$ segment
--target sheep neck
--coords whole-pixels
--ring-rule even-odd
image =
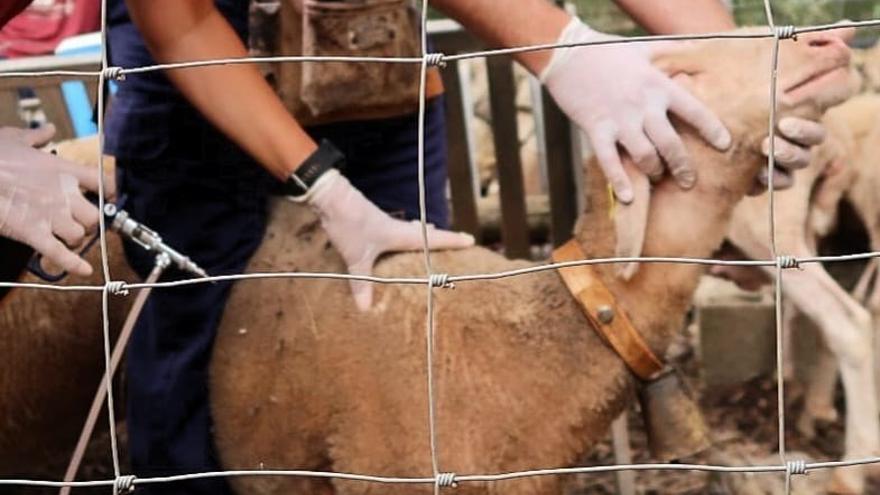
[[[689,148],[703,173],[692,191],[683,191],[668,179],[653,187],[642,257],[708,258],[723,242],[736,203],[744,196],[757,169],[761,166],[760,157],[739,148],[722,155],[691,139]],[[598,265],[597,273],[653,350],[661,356],[680,327],[704,268],[698,265],[642,263],[632,280],[623,281],[615,274],[613,265]],[[604,180],[594,163],[588,167],[590,207],[579,218],[574,234],[588,258],[614,257],[615,226],[609,215],[609,201]],[[710,160],[719,166],[708,166]]]

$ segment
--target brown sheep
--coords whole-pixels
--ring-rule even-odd
[[[41,290],[15,289],[0,301],[0,355],[4,356],[0,371],[0,475],[6,477],[12,475],[45,476],[60,480],[104,371],[100,292],[50,292]],[[108,236],[113,276],[120,280],[135,281],[136,277],[124,262],[120,243],[116,236]],[[120,326],[133,298],[112,298],[110,320]],[[99,269],[90,278],[72,277],[64,282],[73,285],[100,285],[102,281]],[[94,266],[100,266],[99,254],[95,247],[86,259]],[[20,282],[39,283],[39,278],[29,274],[20,278]],[[106,421],[101,421],[99,428],[106,428]]]
[[[424,286],[379,286],[370,312],[357,313],[344,282],[324,280],[260,280],[236,285],[225,315],[212,362],[212,400],[218,445],[225,468],[289,468],[399,476],[432,476],[428,441]],[[632,396],[633,378],[622,363],[594,333],[556,273],[546,272],[489,282],[461,283],[456,291],[437,291],[435,302],[436,344],[435,369],[439,463],[443,472],[486,473],[572,465],[601,438]],[[728,153],[715,152],[687,129],[680,129],[701,174],[694,191],[682,191],[669,180],[655,184],[649,200],[645,182],[634,206],[616,208],[617,216],[647,214],[647,223],[629,223],[636,229],[647,226],[640,251],[647,256],[708,257],[723,240],[734,206],[747,193],[764,161],[759,151],[768,120],[771,41],[715,41],[694,43],[656,62],[715,108],[736,139]],[[702,270],[694,265],[644,264],[626,281],[609,265],[597,271],[656,353],[662,352],[681,325]],[[783,41],[780,72],[780,114],[817,118],[822,109],[843,99],[848,91],[848,49],[836,34],[801,35],[799,42]],[[269,231],[249,270],[339,272],[344,268],[311,213],[287,203],[275,205]],[[613,256],[617,252],[633,252],[632,246],[617,246],[606,186],[594,166],[589,167],[588,191],[592,207],[582,215],[574,235],[590,258]],[[234,487],[241,493],[428,493],[431,488],[275,477],[233,478]],[[495,272],[528,266],[478,247],[461,252],[433,254],[434,271],[456,273]],[[539,477],[494,484],[468,484],[458,487],[460,493],[560,494],[561,478]],[[386,257],[375,270],[381,276],[417,276],[425,270],[419,253]],[[838,483],[858,493],[861,489],[860,471],[854,470]],[[617,233],[622,238],[639,240],[643,236]]]

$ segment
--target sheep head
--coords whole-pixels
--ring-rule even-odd
[[[761,144],[767,135],[771,103],[770,92],[773,39],[713,39],[669,44],[658,51],[653,63],[708,105],[723,121],[733,136],[733,145],[725,153],[712,149],[685,126],[677,124],[699,175],[695,189],[727,203],[735,203],[749,191],[767,161],[761,154]],[[854,76],[850,70],[850,51],[846,43],[853,37],[853,29],[837,30],[799,35],[798,40],[783,40],[780,44],[777,87],[777,117],[794,116],[818,120],[826,109],[845,100],[855,88]],[[650,215],[652,193],[668,195],[689,194],[694,192],[680,192],[669,176],[653,185],[630,162],[624,165],[634,185],[636,199],[629,205],[615,208],[616,256],[637,256],[642,254]],[[636,264],[619,265],[617,275],[629,280],[636,272]]]

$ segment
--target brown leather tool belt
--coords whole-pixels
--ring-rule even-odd
[[[252,54],[260,56],[277,56],[408,57],[419,57],[421,52],[418,16],[410,0],[369,0],[347,1],[309,0],[281,0],[280,8],[273,12],[251,7]],[[289,111],[305,126],[345,121],[377,119],[406,115],[418,109],[420,65],[411,63],[341,62],[297,62],[265,65],[262,70],[276,84],[276,89]],[[430,99],[443,93],[442,79],[436,66],[428,69],[425,94]]]

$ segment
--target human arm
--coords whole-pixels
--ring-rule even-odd
[[[660,34],[708,33],[728,31],[736,28],[736,24],[730,12],[720,0],[671,0],[655,1],[633,0],[614,0],[618,5],[641,26],[651,33]]]
[[[212,123],[251,155],[277,178],[283,182],[316,151],[316,144],[290,114],[253,64],[231,64],[168,71],[167,76],[186,98]],[[369,275],[378,256],[384,252],[415,249],[423,245],[419,225],[393,219],[374,205],[339,173],[332,170],[322,175],[302,199],[315,209],[330,240],[343,257],[351,274]],[[130,13],[153,56],[160,63],[242,57],[247,55],[244,45],[211,0],[126,0]],[[428,243],[433,250],[472,246],[473,238],[468,235],[430,229]],[[351,283],[358,308],[367,309],[371,301],[371,284]]]
[[[316,144],[289,114],[254,64],[235,64],[166,71],[166,75],[183,95],[214,125],[251,155],[277,178],[283,181],[316,149]],[[127,4],[132,18],[156,61],[160,63],[247,57],[246,47],[211,0],[129,0]]]

